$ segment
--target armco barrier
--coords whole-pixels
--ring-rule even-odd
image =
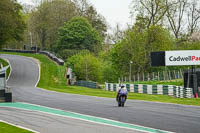
[[[38,53],[43,54],[44,54],[54,61],[58,63],[60,65],[64,65],[64,61],[61,59],[57,57],[56,58],[56,54],[55,56],[54,54],[47,51],[41,51]]]
[[[54,54],[47,51],[42,51],[38,52],[41,54],[45,54],[47,56],[52,60],[56,62],[56,63],[60,65],[64,65],[64,61],[61,59],[55,56]],[[11,52],[26,53],[36,53],[36,51],[32,50],[23,50],[9,49],[4,49],[1,51],[7,52]]]
[[[24,50],[10,49],[4,49],[1,51],[6,52],[11,52],[24,53],[36,53],[36,51],[32,50]]]
[[[81,81],[77,81],[73,84],[75,85],[80,86],[91,88],[92,88],[96,89],[100,87],[99,86],[97,82],[87,81],[79,80]]]
[[[135,84],[123,84],[127,89],[130,92],[140,93],[147,94],[154,94],[167,95],[176,97],[181,98],[193,98],[193,89],[191,88],[185,88],[180,86],[168,85],[151,85]],[[105,90],[110,91],[118,91],[120,87],[120,84],[106,83],[105,84]]]

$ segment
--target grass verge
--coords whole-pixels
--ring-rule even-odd
[[[2,62],[3,67],[10,65],[8,63],[8,62],[1,58],[0,59],[1,64]],[[8,75],[10,74],[10,67],[9,67],[6,72],[6,76],[8,79]]]
[[[33,132],[23,129],[10,125],[2,122],[0,122],[0,132],[3,133],[33,133]]]
[[[41,75],[38,87],[43,88],[49,90],[65,93],[69,93],[94,96],[102,97],[115,98],[116,94],[116,92],[113,92],[105,91],[102,89],[92,89],[84,87],[76,86],[66,86],[66,80],[64,76],[65,72],[65,67],[63,66],[59,66],[52,61],[48,59],[45,55],[35,54],[14,53],[5,53],[1,52],[1,54],[12,54],[19,55],[36,58],[37,59],[40,61],[41,67]],[[200,106],[200,99],[196,99],[176,98],[168,96],[162,95],[153,95],[143,94],[133,93],[129,93],[128,98],[129,99],[140,100],[153,101],[158,102],[173,103],[191,105],[195,105]],[[167,83],[171,85],[171,82]]]

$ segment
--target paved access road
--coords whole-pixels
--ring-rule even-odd
[[[107,98],[103,98],[87,96],[68,94],[57,93],[41,89],[35,87],[35,85],[39,76],[39,72],[38,65],[34,59],[19,56],[9,55],[2,55],[0,56],[9,60],[12,67],[12,71],[11,76],[8,82],[8,86],[11,86],[13,89],[13,93],[15,101],[31,103],[41,105],[74,112],[115,120],[128,123],[140,125],[153,128],[175,132],[186,133],[200,133],[200,107],[160,103],[149,102],[132,100],[127,100],[126,107],[122,108],[117,107],[116,99]]]

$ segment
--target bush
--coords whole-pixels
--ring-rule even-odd
[[[73,71],[77,77],[78,80],[84,80],[88,81],[89,80],[93,81],[102,82],[102,64],[100,60],[89,52],[85,51],[83,51],[78,54],[71,57],[67,60],[68,67],[71,67]]]
[[[78,54],[80,51],[80,50],[69,49],[66,49],[58,51],[57,55],[61,58],[65,60],[69,58],[74,55]]]
[[[103,67],[102,76],[103,74],[103,81],[106,82],[114,82],[112,83],[117,82],[118,82],[118,75],[116,71],[112,66],[113,65],[108,64],[104,64]]]

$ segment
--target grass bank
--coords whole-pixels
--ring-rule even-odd
[[[7,61],[1,58],[0,59],[1,64],[2,62],[3,67],[8,66],[9,65]],[[8,79],[8,75],[10,74],[10,67],[9,67],[6,72],[7,75],[6,76]]]
[[[0,132],[3,133],[33,133],[33,132],[23,129],[10,125],[2,122],[0,122]]]
[[[38,87],[43,88],[49,90],[66,93],[70,93],[77,94],[95,96],[102,97],[115,98],[116,94],[116,92],[113,92],[105,91],[102,89],[92,89],[84,87],[76,86],[66,86],[66,80],[64,76],[65,72],[65,67],[63,66],[59,66],[52,61],[48,59],[45,55],[36,54],[32,54],[12,53],[7,53],[7,52],[3,54],[12,54],[25,56],[30,57],[32,57],[39,60],[41,65],[41,74],[40,81],[38,85]],[[173,103],[191,105],[196,105],[200,106],[200,99],[183,99],[171,97],[170,96],[158,95],[139,94],[135,93],[129,93],[128,98],[128,99],[141,100],[151,101],[160,102]],[[170,82],[168,82],[168,84],[173,84]],[[152,83],[155,84],[155,83],[156,82]]]

